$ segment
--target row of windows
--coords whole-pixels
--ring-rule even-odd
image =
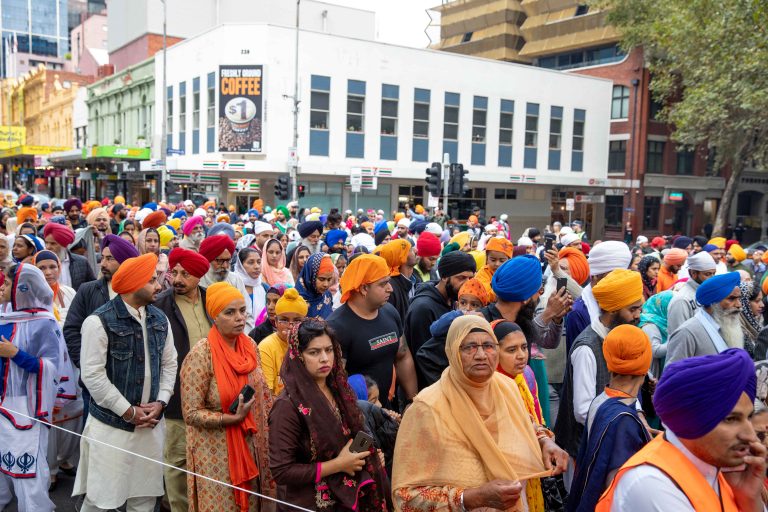
[[[311,80],[310,105],[310,155],[329,156],[330,104],[331,77],[312,75]],[[346,157],[351,158],[362,158],[364,149],[366,102],[366,82],[349,79],[347,84],[346,127]],[[397,160],[398,119],[400,111],[399,86],[382,84],[380,131],[381,143],[380,158],[384,160]],[[413,111],[413,161],[428,161],[428,143],[430,124],[431,90],[416,88],[414,92]],[[473,101],[471,134],[472,148],[471,165],[486,165],[486,148],[488,124],[488,97],[474,96]],[[444,97],[443,116],[443,152],[451,154],[452,161],[457,161],[460,111],[460,93],[446,92]],[[502,99],[500,103],[498,137],[499,143],[498,166],[512,167],[513,122],[515,101]],[[524,149],[524,168],[536,168],[539,130],[539,103],[526,103]],[[562,107],[552,106],[550,112],[548,169],[560,171],[560,154],[562,147],[563,119],[564,111]],[[582,171],[586,115],[585,110],[575,109],[574,115],[571,146],[572,152],[572,171]]]
[[[664,172],[664,154],[666,143],[663,141],[655,141],[647,140],[646,157],[646,172],[659,174]],[[627,140],[609,141],[609,150],[608,173],[623,173],[626,171],[627,151]],[[695,152],[688,150],[676,151],[675,158],[675,174],[680,175],[693,175],[695,158]],[[714,157],[714,153],[710,153],[708,160],[707,171],[709,174],[713,173]]]
[[[191,101],[192,113],[191,122],[193,132],[191,154],[200,154],[199,139],[199,132],[204,128],[207,132],[207,143],[206,152],[215,152],[215,135],[216,115],[215,111],[216,105],[215,72],[207,73],[205,92],[201,91],[201,77],[195,77],[192,81]],[[178,126],[174,126],[174,115],[173,86],[168,86],[166,93],[167,118],[166,120],[168,137],[167,142],[167,148],[172,148],[173,133],[176,127],[179,132],[179,147],[174,149],[186,152],[187,102],[187,82],[178,83],[179,98]],[[201,123],[201,94],[207,94],[205,128]]]

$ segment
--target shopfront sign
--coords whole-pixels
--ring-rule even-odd
[[[26,127],[8,126],[0,126],[0,150],[6,150],[13,147],[26,145]]]
[[[83,148],[83,159],[92,158],[124,159],[145,160],[150,160],[150,148],[131,147],[110,145],[104,145],[100,146],[92,146],[88,148]]]
[[[668,196],[668,200],[671,202],[681,202],[685,199],[684,198],[683,192],[669,192]]]
[[[262,152],[263,127],[263,79],[264,69],[262,65],[221,65],[219,69],[218,151],[223,152],[258,153]]]
[[[230,179],[228,182],[228,190],[231,192],[258,193],[260,189],[260,184],[259,180],[241,179]]]

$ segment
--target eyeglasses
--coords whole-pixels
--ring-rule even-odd
[[[768,435],[768,431],[756,431],[756,434],[758,438],[763,443]]]
[[[459,349],[463,354],[468,355],[473,355],[477,353],[478,349],[482,347],[484,353],[489,354],[495,354],[498,349],[498,343],[487,342],[482,344],[469,344],[460,346]]]
[[[279,318],[277,318],[277,324],[292,326],[300,324],[304,320],[302,319],[290,320]]]
[[[229,264],[231,260],[228,258],[218,258],[212,261],[217,265],[221,266]]]

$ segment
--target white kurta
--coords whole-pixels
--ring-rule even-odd
[[[153,429],[136,429],[133,433],[109,426],[89,415],[82,436],[98,440],[109,445],[82,440],[79,466],[72,496],[86,494],[91,503],[103,509],[114,509],[122,505],[129,498],[163,495],[163,466],[116,449],[111,445],[162,462],[165,426],[163,420]],[[100,319],[92,314],[84,321],[81,331],[83,339],[88,339],[89,343],[83,344],[81,356],[82,380],[96,403],[121,417],[131,405],[107,378],[106,366],[108,339]],[[177,355],[170,325],[161,360],[161,370],[157,400],[168,401],[173,392],[177,367]],[[146,327],[146,311],[143,306],[137,310],[126,304],[127,311],[142,325],[145,356],[145,376],[141,402],[148,403],[150,396],[151,376],[149,350]]]

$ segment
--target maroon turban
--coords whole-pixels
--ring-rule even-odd
[[[191,250],[179,247],[172,249],[169,255],[169,269],[174,269],[176,265],[180,265],[190,274],[197,278],[201,278],[209,271],[210,264],[208,260],[200,254]]]
[[[119,236],[111,234],[107,234],[101,243],[102,249],[109,248],[112,256],[120,263],[121,263],[130,258],[138,257],[139,253],[135,246],[130,242]]]
[[[51,235],[55,242],[65,248],[72,244],[75,238],[75,234],[69,227],[53,222],[48,222],[45,226],[43,231],[44,239]]]
[[[234,241],[226,235],[221,234],[208,237],[203,240],[200,246],[199,253],[211,262],[226,250],[232,255],[234,254],[235,246]]]

